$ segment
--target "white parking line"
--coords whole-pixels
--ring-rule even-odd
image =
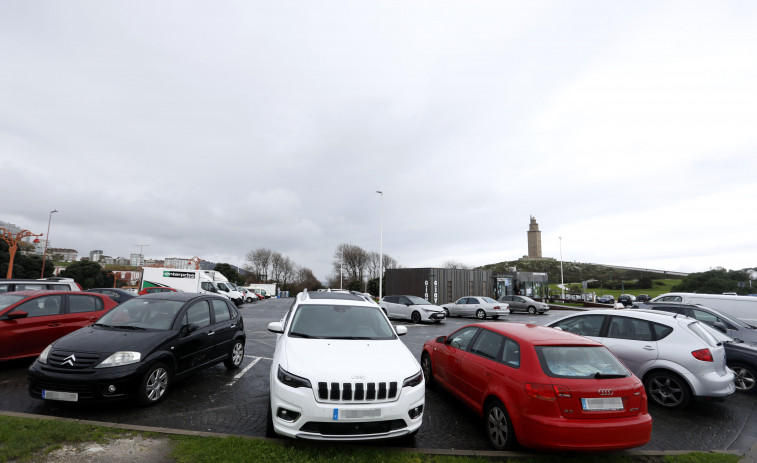
[[[246,355],[245,357],[253,358],[254,360],[246,367],[236,375],[234,376],[233,380],[228,383],[227,382],[227,386],[231,386],[239,379],[249,370],[262,359],[273,360],[268,358],[251,356]]]

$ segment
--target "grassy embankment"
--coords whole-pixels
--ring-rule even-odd
[[[170,457],[181,463],[224,462],[251,462],[264,461],[268,463],[301,462],[324,463],[335,461],[349,463],[484,463],[494,461],[515,461],[525,463],[553,463],[557,462],[608,463],[735,463],[740,459],[737,455],[729,454],[696,452],[678,455],[538,455],[509,458],[488,458],[421,454],[369,446],[365,447],[342,445],[289,443],[285,444],[258,439],[235,437],[224,438],[176,435],[159,435],[170,439],[173,448]],[[89,442],[105,443],[111,439],[126,438],[139,434],[148,437],[160,436],[154,433],[144,433],[67,421],[0,416],[0,461],[40,461],[44,455],[65,445]]]

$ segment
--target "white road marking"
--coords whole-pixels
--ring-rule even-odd
[[[236,375],[234,377],[226,386],[231,386],[256,364],[262,359],[269,360],[273,359],[268,358],[245,355],[245,357],[252,358],[253,360],[251,363]]]

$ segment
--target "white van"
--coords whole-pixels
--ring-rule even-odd
[[[748,296],[690,293],[667,293],[654,298],[649,302],[676,302],[688,304],[697,304],[714,309],[737,318],[751,325],[757,326],[757,297]]]

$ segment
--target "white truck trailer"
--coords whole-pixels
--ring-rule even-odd
[[[218,272],[203,270],[185,270],[166,268],[159,268],[143,267],[142,281],[140,286],[140,290],[148,287],[167,287],[186,292],[219,294],[229,298],[238,305],[243,302],[242,297],[238,292],[231,289],[226,283],[228,280]]]

